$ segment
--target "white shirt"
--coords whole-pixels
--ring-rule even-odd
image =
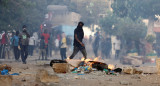
[[[57,38],[55,41],[55,46],[58,47],[59,47],[59,40]]]
[[[34,32],[33,35],[35,38],[35,45],[39,44],[38,43],[38,33],[36,32]]]
[[[121,44],[121,41],[116,39],[115,38],[114,44],[115,42],[115,50],[120,50],[121,46],[120,48]]]
[[[33,36],[31,37],[30,37],[29,41],[29,45],[34,45],[35,37]]]

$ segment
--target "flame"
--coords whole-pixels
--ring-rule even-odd
[[[83,57],[82,56],[81,61],[84,61],[86,59]]]
[[[97,57],[92,61],[98,61],[98,57]]]
[[[86,63],[92,60],[90,59],[86,59],[85,62]]]
[[[67,60],[70,60],[69,56],[68,58],[67,56]]]
[[[108,65],[108,69],[109,69],[113,70],[115,66],[111,64]]]
[[[87,66],[92,67],[92,64],[94,63],[91,63]]]

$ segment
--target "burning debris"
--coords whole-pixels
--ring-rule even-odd
[[[59,73],[64,73],[71,72],[68,70],[71,70],[72,73],[82,74],[87,73],[89,73],[93,71],[101,71],[106,73],[107,74],[112,74],[114,75],[116,73],[121,73],[122,71],[122,69],[120,68],[115,68],[115,66],[111,64],[102,63],[104,62],[98,60],[98,58],[93,59],[95,60],[90,59],[86,59],[82,58],[81,60],[71,59],[67,59],[66,61],[58,60],[52,60],[50,64],[51,67],[52,65],[54,72]]]

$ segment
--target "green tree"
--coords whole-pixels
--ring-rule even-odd
[[[29,30],[33,31],[40,27],[41,22],[43,22],[44,18],[45,10],[47,6],[47,5],[45,0],[16,0],[12,1],[14,0],[8,0],[8,2],[5,2],[5,6],[1,5],[0,6],[0,30],[5,30],[9,29],[10,30],[14,29],[18,30],[21,29],[22,25],[26,24],[27,25]]]
[[[117,15],[111,14],[109,15],[104,18],[100,20],[100,25],[103,31],[105,31],[106,35],[107,34],[118,36],[121,38],[122,46],[122,50],[123,54],[126,54],[127,51],[125,50],[128,49],[132,46],[128,46],[127,43],[130,43],[134,41],[135,43],[139,43],[140,39],[144,39],[146,35],[147,31],[147,28],[140,18],[135,21],[134,22],[131,18],[127,17],[122,17],[124,18],[119,17],[115,16]]]
[[[114,3],[112,5],[113,11],[114,9],[114,14],[115,14],[120,17],[129,17],[133,20],[135,20],[139,18],[140,17],[147,19],[149,19],[149,26],[153,27],[153,23],[155,18],[156,13],[158,16],[160,13],[160,9],[157,8],[160,8],[160,0],[140,0],[142,1],[136,0],[114,0]]]

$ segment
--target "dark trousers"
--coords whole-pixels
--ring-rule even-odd
[[[66,48],[60,48],[60,53],[62,60],[65,60],[67,58],[66,55]]]
[[[1,44],[1,48],[0,57],[1,59],[5,59],[6,48],[6,44]]]
[[[116,50],[115,57],[115,59],[119,59],[119,56],[120,50]]]
[[[29,45],[28,50],[29,48],[28,54],[31,56],[33,56],[34,46],[35,45]]]
[[[46,60],[49,55],[48,45],[46,45]]]
[[[15,60],[19,60],[20,54],[20,49],[19,51],[18,46],[14,46],[14,52]]]
[[[51,44],[48,48],[48,56],[51,57],[52,57],[52,46]]]
[[[78,47],[74,46],[73,52],[71,56],[70,55],[70,59],[73,59],[76,54],[77,54],[80,50],[86,60],[87,56],[86,49],[84,48],[82,49]]]
[[[93,50],[96,57],[98,57],[98,48],[94,48],[94,50]]]
[[[21,45],[21,58],[23,63],[26,63],[26,61],[28,54],[28,45]]]

